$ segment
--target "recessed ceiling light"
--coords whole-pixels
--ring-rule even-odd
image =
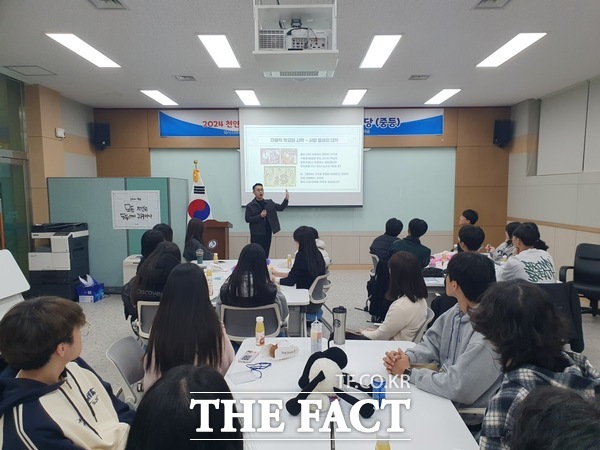
[[[214,61],[219,68],[240,68],[240,65],[225,35],[197,35]]]
[[[140,92],[146,95],[162,105],[167,106],[176,106],[179,104],[174,101],[161,92],[157,90],[140,90]]]
[[[360,102],[367,91],[367,89],[349,89],[344,99],[342,104],[345,105],[356,105]]]
[[[437,94],[433,97],[424,103],[427,105],[427,104],[432,105],[438,105],[442,103],[462,90],[460,89],[443,89]]]
[[[370,46],[363,60],[360,65],[360,68],[382,68],[401,38],[401,35],[378,35],[374,36]]]
[[[520,33],[477,65],[476,67],[497,67],[516,55],[546,35],[546,33]]]
[[[254,90],[235,90],[236,93],[244,104],[244,105],[249,106],[260,106],[260,103],[256,95]]]
[[[102,68],[119,68],[122,67],[75,35],[68,33],[47,33],[46,35],[95,65]]]

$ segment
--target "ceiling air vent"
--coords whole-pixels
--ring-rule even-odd
[[[512,0],[480,0],[475,7],[475,9],[502,9]]]
[[[129,9],[119,0],[87,0],[93,4],[95,8],[103,10],[118,10],[120,9],[125,10]]]
[[[414,81],[422,81],[427,80],[430,76],[431,75],[423,74],[420,74],[416,75],[411,75],[409,78],[409,80]]]
[[[265,71],[264,76],[268,78],[286,78],[299,79],[316,78],[320,78],[333,77],[334,71],[327,71],[311,70],[305,71],[297,70],[295,71],[291,70],[289,71]]]
[[[191,75],[174,75],[174,78],[179,81],[196,81],[195,77]]]

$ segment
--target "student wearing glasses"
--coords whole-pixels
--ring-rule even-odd
[[[42,297],[18,303],[0,320],[0,350],[9,367],[0,374],[0,440],[3,449],[54,449],[65,450],[86,448],[123,449],[134,413],[128,406],[113,395],[111,387],[100,378],[79,356],[82,349],[82,335],[87,335],[90,327],[81,308],[76,302],[55,297]]]

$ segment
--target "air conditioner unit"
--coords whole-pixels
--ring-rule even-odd
[[[315,70],[311,71],[267,71],[263,72],[265,77],[270,78],[288,78],[297,79],[316,78],[320,78],[333,77],[335,71],[322,71]]]

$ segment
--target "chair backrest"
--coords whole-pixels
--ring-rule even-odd
[[[575,256],[573,278],[574,283],[582,283],[594,285],[600,285],[600,245],[582,243],[577,246]]]
[[[139,301],[137,303],[139,326],[138,334],[141,338],[148,339],[151,330],[152,324],[157,313],[159,306],[159,302]]]
[[[142,381],[144,376],[143,359],[145,353],[139,342],[133,336],[128,336],[112,343],[106,351],[106,356],[115,366],[122,379],[123,389],[125,396],[125,401],[134,405],[138,404],[141,399],[142,392],[138,392],[135,385]]]
[[[429,324],[431,323],[434,318],[435,314],[433,310],[431,308],[427,307],[427,311],[426,320],[415,336],[413,340],[413,342],[418,343],[421,341],[424,334],[427,329]]]
[[[236,342],[240,342],[247,338],[255,336],[256,317],[263,316],[265,328],[265,337],[276,337],[281,331],[282,320],[279,307],[276,303],[258,307],[238,307],[221,304],[221,316],[229,339]]]
[[[327,277],[331,274],[328,271],[326,274],[316,277],[308,291],[309,295],[310,303],[315,304],[321,304],[325,303],[326,297],[326,293],[330,287],[330,283]]]
[[[378,255],[376,255],[371,253],[369,254],[372,260],[373,268],[371,271],[371,272],[374,276],[376,270],[379,259]]]
[[[584,340],[582,324],[580,299],[572,281],[565,283],[537,283],[536,286],[542,289],[548,294],[551,301],[563,315],[569,324],[569,341],[572,351],[580,353],[584,350]]]

